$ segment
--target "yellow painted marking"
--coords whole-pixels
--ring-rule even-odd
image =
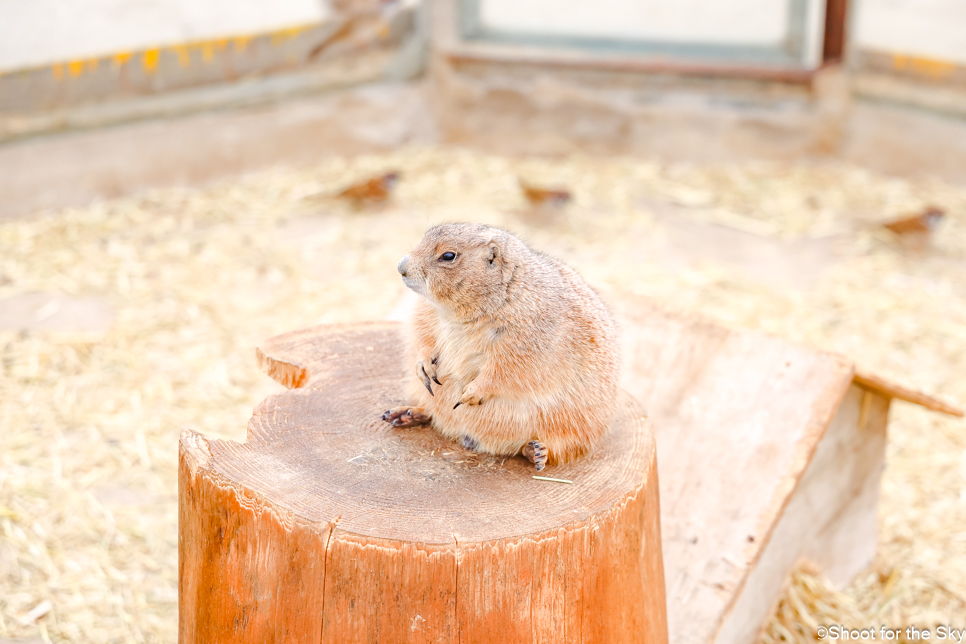
[[[190,51],[188,47],[183,45],[179,45],[172,48],[176,54],[178,59],[178,63],[180,67],[184,68],[190,66]]]
[[[151,49],[143,52],[142,59],[142,63],[144,71],[149,74],[153,74],[156,70],[158,65],[160,50],[158,49]]]
[[[278,45],[295,38],[307,31],[315,28],[319,25],[314,23],[281,29],[274,32],[265,32],[206,41],[200,41],[166,48],[174,52],[178,57],[179,66],[188,66],[190,62],[190,52],[192,47],[199,48],[206,63],[213,60],[215,51],[226,49],[230,43],[237,52],[245,51],[252,39],[269,36],[272,45]],[[116,68],[123,66],[139,52],[142,57],[142,64],[145,72],[150,74],[156,72],[159,63],[161,48],[156,48],[137,52],[121,51],[111,56],[111,63]],[[74,77],[83,74],[84,70],[93,71],[98,70],[99,58],[85,60],[76,60],[51,65],[51,71],[56,80],[61,80],[67,75]],[[897,69],[906,64],[916,65],[920,68],[929,70],[934,74],[945,74],[956,68],[956,64],[895,55],[895,64]]]
[[[893,65],[895,70],[902,71],[907,71],[934,79],[940,79],[952,73],[956,69],[957,65],[952,62],[913,56],[902,54],[893,54]]]
[[[200,45],[202,56],[204,62],[212,62],[214,55],[214,48],[211,42],[205,42]]]
[[[271,36],[271,43],[274,47],[287,41],[296,38],[301,33],[310,28],[305,26],[301,26],[297,27],[293,27],[275,31]]]

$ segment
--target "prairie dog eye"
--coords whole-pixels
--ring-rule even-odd
[[[452,262],[456,257],[456,253],[447,251],[440,256],[438,261],[445,262]]]

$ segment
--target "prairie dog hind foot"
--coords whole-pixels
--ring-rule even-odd
[[[531,462],[535,464],[535,469],[539,472],[545,468],[548,459],[549,451],[545,445],[537,440],[532,440],[525,445],[522,450],[522,454]]]
[[[534,464],[537,471],[541,471],[545,468],[549,455],[549,449],[538,440],[531,440],[522,448],[521,452],[530,462]],[[461,440],[461,443],[464,448],[471,451],[479,451],[479,441],[475,438],[464,435]]]
[[[409,407],[405,406],[391,409],[384,412],[380,418],[389,423],[394,427],[410,427],[428,424],[431,422],[431,416],[425,413],[424,409],[420,407]]]

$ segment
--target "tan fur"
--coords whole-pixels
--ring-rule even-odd
[[[530,440],[540,440],[549,450],[549,462],[565,462],[589,449],[605,432],[614,412],[620,361],[616,325],[599,297],[573,270],[554,259],[533,250],[504,230],[476,224],[447,224],[431,228],[414,251],[400,261],[399,270],[408,286],[424,296],[419,302],[410,327],[409,357],[413,375],[411,394],[443,435],[456,439],[467,437],[478,441],[478,451],[497,454],[516,454]],[[443,384],[432,383],[435,395],[430,395],[423,383],[420,367]],[[445,252],[457,253],[453,262],[439,261]]]

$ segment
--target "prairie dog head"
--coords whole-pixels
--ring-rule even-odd
[[[425,297],[439,308],[447,310],[458,317],[474,318],[495,310],[504,304],[507,298],[507,287],[517,267],[514,259],[525,246],[509,233],[499,229],[477,224],[443,224],[431,228],[412,252],[399,261],[397,268],[407,287]]]

